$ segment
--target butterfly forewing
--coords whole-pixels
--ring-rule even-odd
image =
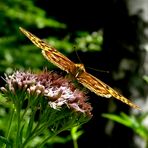
[[[139,109],[140,109],[138,105],[137,107],[137,105],[133,103],[129,100],[116,91],[112,88],[100,80],[90,74],[86,72],[84,72],[80,74],[77,78],[78,81],[87,88],[93,92],[100,96],[106,97],[107,98],[114,97],[119,100],[134,108]]]
[[[42,53],[43,55],[47,60],[55,65],[61,69],[67,72],[68,73],[73,73],[75,70],[75,64],[65,56],[57,50],[50,45],[45,42],[34,35],[28,31],[24,29],[21,26],[20,29],[34,44],[38,47],[42,49]]]
[[[74,63],[61,53],[51,46],[28,31],[20,27],[20,29],[34,44],[38,47],[42,49],[42,53],[43,55],[47,60],[68,73],[72,74],[80,83],[93,92],[100,96],[108,98],[113,97],[134,108],[139,109],[140,109],[139,106],[136,105],[126,98],[120,94],[112,88],[103,82],[85,71],[83,64],[76,64]]]
[[[68,73],[74,73],[75,68],[75,64],[62,54],[59,52],[54,52],[53,54],[52,50],[47,50],[49,51],[45,50],[42,50],[42,53],[45,58],[52,63],[61,69],[67,72]]]

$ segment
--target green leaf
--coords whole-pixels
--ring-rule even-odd
[[[113,114],[102,114],[103,117],[107,118],[122,124],[128,127],[131,127],[131,123],[127,117],[126,116],[122,117],[124,116],[121,116]],[[125,120],[125,118],[126,118],[126,119]]]
[[[10,141],[7,141],[9,140],[4,137],[0,136],[0,142],[4,143],[4,145],[5,143],[7,148],[12,148],[12,143],[11,145]]]

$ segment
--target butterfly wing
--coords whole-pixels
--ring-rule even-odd
[[[75,68],[75,64],[65,56],[57,50],[45,42],[34,35],[28,31],[24,29],[21,26],[19,29],[33,42],[36,46],[42,49],[42,53],[43,55],[47,60],[55,65],[61,69],[67,72],[68,73],[74,73]]]
[[[80,74],[77,78],[78,81],[87,88],[98,95],[104,97],[108,98],[112,97],[116,97],[115,98],[130,106],[137,109],[140,109],[140,107],[136,105],[126,98],[119,93],[115,90],[100,80],[90,74],[86,72],[84,72]]]

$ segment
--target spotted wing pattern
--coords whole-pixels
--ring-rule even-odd
[[[137,107],[137,105],[133,103],[122,95],[112,88],[103,82],[92,75],[86,72],[84,72],[80,74],[77,78],[78,81],[84,86],[93,92],[100,96],[108,98],[113,97],[132,107],[138,109],[140,109],[138,105]]]
[[[74,63],[61,53],[57,50],[45,42],[34,35],[28,31],[21,27],[20,28],[20,29],[34,44],[38,47],[42,49],[42,53],[45,58],[50,62],[52,63],[61,69],[67,72],[68,73],[73,73],[76,67],[75,68],[75,63]]]
[[[42,53],[43,55],[47,60],[66,72],[71,74],[84,86],[93,92],[100,96],[108,98],[113,97],[134,108],[139,109],[140,109],[140,107],[136,105],[126,98],[109,86],[103,82],[92,75],[86,72],[84,67],[83,64],[76,64],[74,63],[61,53],[51,46],[28,31],[20,27],[20,29],[34,44],[38,47],[42,49]]]

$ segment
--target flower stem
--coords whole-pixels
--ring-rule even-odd
[[[73,139],[73,142],[74,148],[78,148],[78,145],[77,140]]]
[[[73,142],[73,144],[74,148],[78,148],[77,138],[76,137],[76,133],[77,127],[73,127],[71,130],[71,135]]]
[[[46,142],[50,139],[50,140],[61,132],[65,130],[63,129],[62,129],[58,131],[53,134],[46,137],[39,146],[39,147],[43,147]]]
[[[17,120],[17,129],[16,142],[16,148],[20,148],[21,146],[21,142],[22,140],[20,136],[21,136],[20,131],[21,120],[19,119],[21,119],[20,116],[20,107],[18,107],[16,108]]]
[[[10,131],[11,131],[11,127],[14,115],[15,110],[13,106],[13,109],[12,109],[9,122],[8,129],[6,136],[7,140],[9,139]]]
[[[6,134],[6,138],[9,142],[9,137],[11,129],[11,127],[14,115],[14,107],[11,113],[9,122],[8,126],[8,130]],[[8,146],[4,145],[3,144],[2,148],[6,148]]]

